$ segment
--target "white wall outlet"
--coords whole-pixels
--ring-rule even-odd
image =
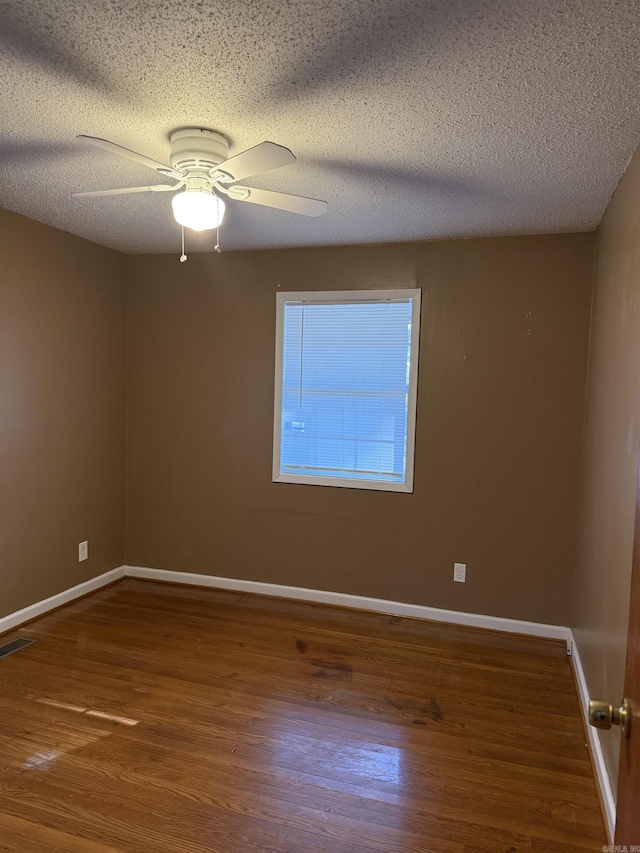
[[[454,578],[453,578],[455,582],[466,583],[466,564],[458,563],[454,563]]]
[[[84,561],[88,559],[88,540],[83,542],[79,543],[79,562]]]

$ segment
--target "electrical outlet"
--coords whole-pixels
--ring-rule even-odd
[[[466,564],[458,563],[454,563],[454,582],[466,583]]]
[[[88,540],[80,543],[79,544],[78,548],[79,552],[79,562],[84,561],[88,559]]]

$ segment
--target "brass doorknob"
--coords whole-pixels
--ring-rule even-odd
[[[620,726],[623,737],[628,737],[630,733],[631,721],[631,709],[629,700],[624,698],[619,708],[615,708],[604,700],[596,699],[589,700],[589,709],[588,713],[589,723],[593,726],[602,729],[610,729],[612,725],[616,725]]]

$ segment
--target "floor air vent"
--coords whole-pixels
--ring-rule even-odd
[[[3,645],[0,645],[0,659],[1,659],[15,653],[35,642],[35,640],[29,639],[21,638],[9,642]]]

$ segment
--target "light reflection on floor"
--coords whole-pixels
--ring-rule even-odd
[[[37,752],[27,758],[22,764],[23,768],[27,769],[48,770],[50,767],[58,757],[58,753],[54,752]]]
[[[45,704],[65,710],[73,711],[77,713],[110,721],[129,726],[133,726],[138,725],[139,721],[134,719],[122,716],[109,714],[105,712],[61,702],[45,698],[36,698],[35,701],[41,704]]]
[[[285,760],[295,767],[299,762],[300,755],[304,753],[313,756],[314,767],[361,777],[365,779],[374,779],[396,785],[403,784],[402,765],[402,749],[376,744],[365,744],[358,746],[339,744],[325,741],[321,745],[322,753],[318,749],[318,743],[305,738],[285,735],[277,744],[278,757]]]
[[[48,771],[58,759],[111,734],[109,730],[97,728],[88,721],[84,723],[80,722],[70,731],[66,724],[52,725],[43,729],[38,749],[24,759],[21,763],[22,768],[29,770]],[[31,697],[37,703],[91,718],[128,726],[136,726],[140,721],[126,717],[43,697]]]

